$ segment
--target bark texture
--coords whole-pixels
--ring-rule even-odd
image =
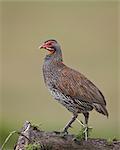
[[[120,150],[120,141],[117,141],[117,140],[109,142],[105,139],[93,139],[91,138],[87,140],[89,141],[80,140],[76,139],[74,135],[65,135],[61,134],[58,132],[46,132],[41,130],[37,127],[32,125],[31,124],[30,122],[26,121],[20,133],[20,135],[17,142],[15,147],[14,150]]]

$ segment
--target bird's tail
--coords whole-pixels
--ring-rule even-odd
[[[103,114],[104,116],[105,114],[108,118],[108,112],[105,106],[106,105],[102,105],[94,103],[93,106],[96,111]]]

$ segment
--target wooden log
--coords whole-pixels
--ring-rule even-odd
[[[32,125],[31,124],[30,122],[26,121],[20,133],[20,135],[17,142],[15,147],[14,150],[120,150],[120,141],[113,141],[109,142],[105,139],[96,139],[90,138],[86,141],[84,140],[80,140],[75,138],[75,135],[66,135],[62,134],[59,132],[46,132],[41,130],[37,127]]]

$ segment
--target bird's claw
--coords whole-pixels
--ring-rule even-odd
[[[66,137],[64,136],[68,135],[68,131],[64,131],[64,129],[61,133],[61,131],[52,131],[57,135],[58,135],[62,137]]]
[[[61,133],[65,135],[69,134],[68,133],[68,131],[64,129]]]

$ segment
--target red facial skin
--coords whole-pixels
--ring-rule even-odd
[[[43,48],[47,50],[48,50],[49,54],[53,54],[55,51],[54,46],[55,42],[53,41],[49,41],[44,43],[38,48],[42,49]]]

